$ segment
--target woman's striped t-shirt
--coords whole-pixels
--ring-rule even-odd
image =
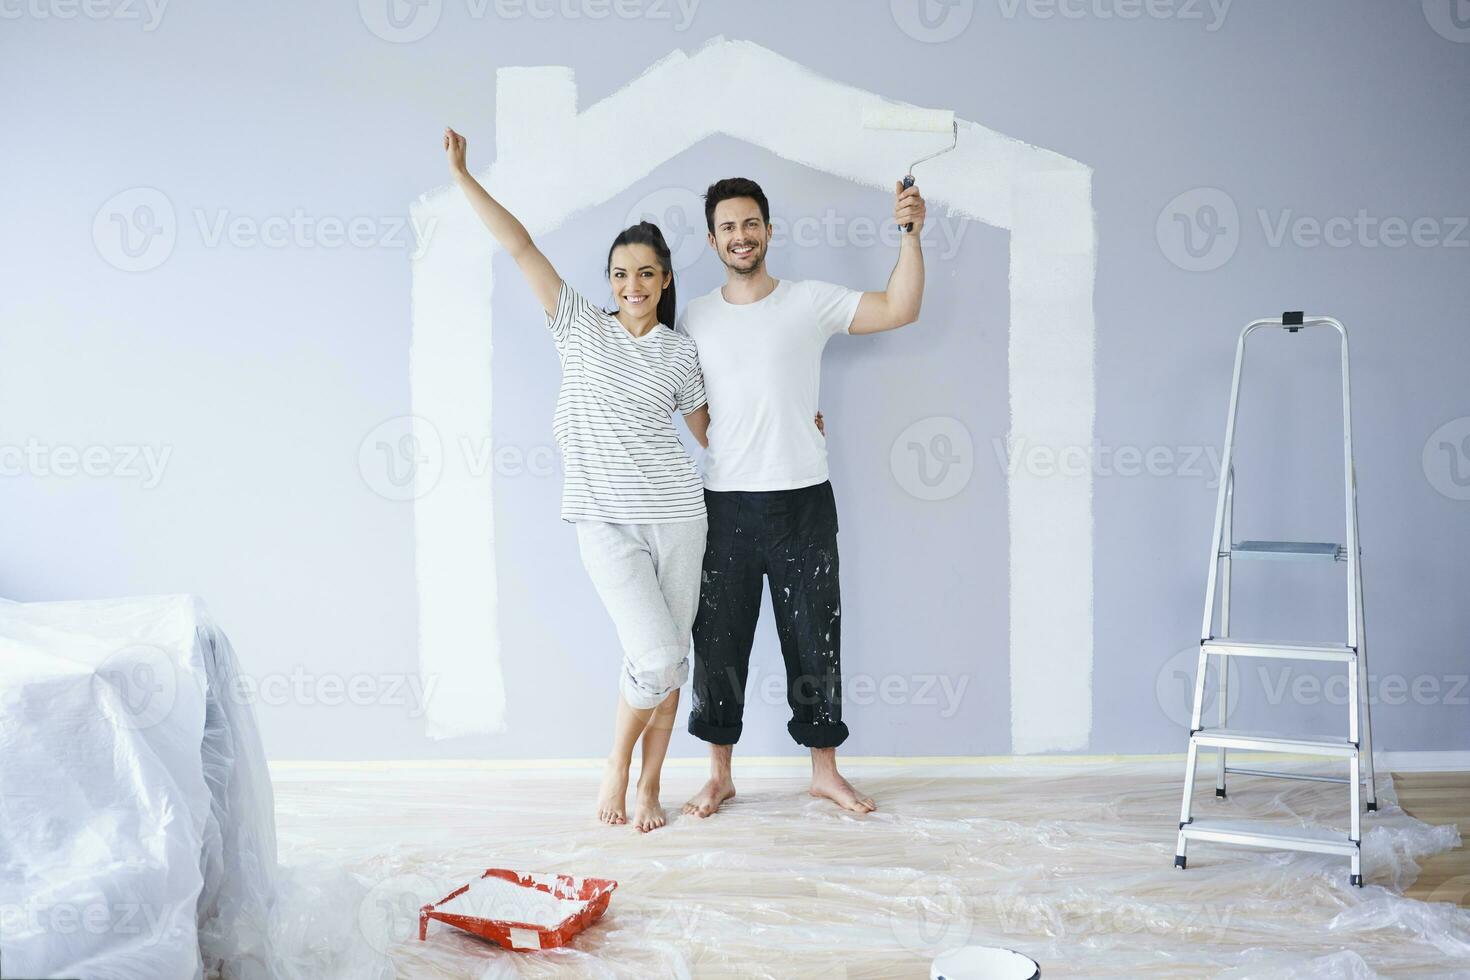
[[[564,476],[561,519],[568,521],[591,520],[613,523],[669,523],[705,517],[702,478],[676,433],[671,412],[692,413],[707,401],[694,341],[660,324],[640,338],[632,336],[615,317],[594,306],[563,281],[554,314],[547,320],[562,365],[562,377],[552,429],[563,458]]]

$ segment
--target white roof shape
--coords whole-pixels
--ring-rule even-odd
[[[957,149],[923,165],[919,177],[929,205],[1010,231],[1009,444],[1027,448],[1050,447],[1063,459],[1056,468],[1008,466],[1010,549],[1010,703],[1013,753],[1085,749],[1092,719],[1092,476],[1095,234],[1090,167],[960,119]],[[558,227],[577,212],[607,200],[704,138],[721,133],[761,147],[785,159],[885,191],[913,160],[935,149],[935,134],[865,130],[862,109],[895,105],[889,100],[817,74],[755,43],[716,38],[691,54],[676,50],[614,94],[578,113],[572,68],[502,68],[497,72],[496,125],[497,159],[481,179],[537,235]],[[441,446],[442,468],[431,487],[419,486],[415,505],[420,657],[425,680],[438,677],[425,717],[432,737],[502,730],[504,693],[497,652],[492,468],[484,465],[491,435],[492,261],[495,244],[451,185],[423,195],[412,208],[416,227],[427,230],[414,264],[411,378],[414,430],[423,446]],[[657,104],[660,125],[630,127],[627,117]],[[976,672],[987,669],[977,650]]]

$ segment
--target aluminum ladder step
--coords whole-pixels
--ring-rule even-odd
[[[1220,557],[1254,560],[1297,561],[1341,561],[1346,559],[1346,550],[1341,544],[1322,542],[1312,542],[1250,540],[1232,543],[1229,552],[1221,552]]]
[[[1359,845],[1342,832],[1308,826],[1291,826],[1264,821],[1252,821],[1204,818],[1196,818],[1181,827],[1179,832],[1186,840],[1197,840],[1271,849],[1280,849],[1350,856],[1358,853]]]
[[[1342,644],[1292,642],[1278,642],[1224,638],[1213,638],[1202,642],[1202,647],[1207,654],[1348,663],[1357,659],[1357,652],[1355,648]]]
[[[1211,729],[1206,728],[1191,734],[1191,742],[1200,747],[1237,749],[1343,758],[1351,758],[1358,755],[1360,747],[1345,738],[1332,736],[1293,737],[1275,734],[1218,728]]]

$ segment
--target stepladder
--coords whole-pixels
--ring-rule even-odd
[[[1206,842],[1343,856],[1350,860],[1350,884],[1362,886],[1361,812],[1377,810],[1367,676],[1367,654],[1352,423],[1348,335],[1343,323],[1329,316],[1287,312],[1278,317],[1252,321],[1242,330],[1237,343],[1210,554],[1175,858],[1175,868],[1186,869],[1189,842]],[[1236,424],[1248,337],[1272,328],[1296,334],[1306,330],[1335,330],[1340,340],[1344,520],[1342,542],[1235,540],[1234,519]],[[1320,563],[1346,573],[1346,639],[1305,642],[1237,638],[1231,631],[1231,573],[1237,561],[1288,561]],[[1234,657],[1337,664],[1347,671],[1347,735],[1302,736],[1228,728],[1229,665]],[[1246,821],[1193,815],[1199,753],[1210,750],[1215,753],[1215,796],[1227,798],[1227,776],[1242,775],[1346,784],[1346,830],[1262,820]],[[1230,764],[1230,752],[1310,757],[1347,770],[1324,774],[1292,768],[1257,768]],[[1204,706],[1211,692],[1218,701],[1216,718],[1207,727]],[[1213,692],[1206,682],[1212,660],[1216,668]]]

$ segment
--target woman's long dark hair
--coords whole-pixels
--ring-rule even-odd
[[[623,245],[639,244],[646,245],[653,249],[663,272],[669,275],[668,285],[663,288],[656,310],[657,321],[670,328],[675,327],[676,305],[676,292],[670,250],[659,227],[647,220],[624,229],[617,235],[609,249],[604,275],[609,277],[612,255],[616,248]]]

